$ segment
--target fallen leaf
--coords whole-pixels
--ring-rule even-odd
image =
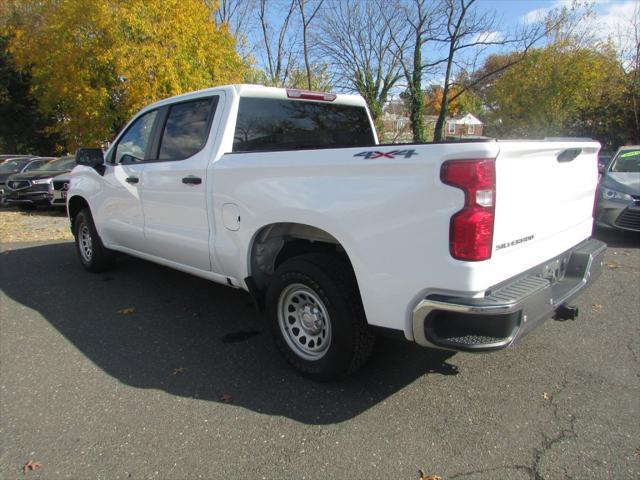
[[[640,457],[640,448],[636,448],[634,454],[635,456]]]
[[[219,398],[220,400],[221,401],[225,403],[231,403],[233,400],[233,396],[227,393],[223,393]]]
[[[544,392],[543,395],[543,400],[547,401],[550,400],[550,395],[546,392]]]
[[[593,311],[596,312],[601,312],[603,309],[603,305],[601,304],[593,304],[592,307]]]
[[[22,469],[23,474],[26,475],[29,470],[34,471],[40,468],[42,464],[32,461],[34,460],[29,459]]]
[[[615,263],[605,262],[605,266],[611,269],[616,269],[618,268],[618,264]]]
[[[419,479],[420,480],[442,480],[441,477],[435,474],[426,474],[422,469],[418,469]]]
[[[118,311],[117,313],[123,315],[127,315],[135,312],[135,308],[133,307],[129,307]]]
[[[172,374],[175,375],[181,374],[184,373],[185,369],[182,367],[176,367],[178,368],[174,368]]]

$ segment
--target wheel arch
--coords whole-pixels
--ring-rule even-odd
[[[83,197],[79,195],[73,195],[68,201],[67,207],[68,215],[71,225],[71,229],[73,233],[75,230],[75,218],[82,210],[86,208],[90,208],[88,201]]]
[[[271,277],[279,265],[285,261],[296,256],[311,253],[335,253],[343,257],[353,271],[354,267],[346,247],[338,238],[326,230],[322,228],[307,224],[294,222],[275,222],[263,226],[256,231],[252,238],[248,249],[247,270],[249,274],[249,288],[253,296],[259,295],[265,291]]]

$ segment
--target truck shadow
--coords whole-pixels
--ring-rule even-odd
[[[342,422],[360,414],[425,374],[456,374],[456,368],[445,362],[453,353],[423,349],[409,342],[380,339],[372,360],[356,375],[333,384],[319,384],[305,379],[288,367],[275,348],[261,315],[255,311],[247,294],[141,260],[123,256],[114,270],[106,274],[88,274],[80,266],[72,243],[58,243],[6,251],[1,254],[0,286],[9,297],[20,304],[37,311],[90,360],[111,376],[132,387],[164,390],[170,394],[212,401],[232,400],[233,404],[264,414],[283,416],[308,424],[325,424]]]
[[[598,239],[606,243],[608,247],[615,248],[623,248],[638,247],[640,244],[640,232],[624,231],[595,227],[593,233],[593,237]]]

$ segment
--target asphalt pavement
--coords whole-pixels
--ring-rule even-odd
[[[378,342],[373,358],[357,375],[333,384],[312,383],[291,370],[278,355],[264,324],[245,293],[133,258],[122,257],[112,272],[96,275],[82,271],[72,243],[13,243],[1,245],[0,264],[0,478],[131,478],[416,479],[418,469],[448,479],[640,479],[640,236],[602,232],[598,235],[610,244],[602,278],[576,299],[581,313],[576,321],[548,321],[512,349],[486,354],[453,354],[422,349],[409,343],[384,339]],[[22,468],[30,460],[40,467],[23,475]]]

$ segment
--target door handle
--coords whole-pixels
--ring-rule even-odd
[[[124,180],[128,183],[132,184],[136,184],[139,182],[139,178],[137,177],[128,177]]]
[[[197,185],[202,183],[202,179],[198,177],[192,176],[188,176],[183,178],[182,179],[182,183],[192,185]]]

